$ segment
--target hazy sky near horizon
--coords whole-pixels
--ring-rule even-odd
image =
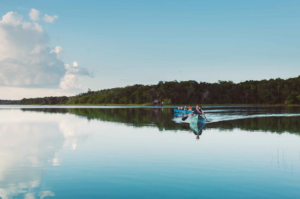
[[[0,99],[20,99],[26,97],[37,97],[61,95],[70,95],[85,91],[89,88],[93,90],[139,84],[156,84],[160,81],[178,81],[191,80],[213,82],[220,80],[231,80],[235,82],[276,78],[285,78],[296,77],[300,75],[300,0],[254,0],[250,1],[218,0],[205,1],[201,0],[154,0],[150,1],[138,0],[109,0],[63,1],[59,0],[45,1],[29,0],[25,1],[9,0],[1,0],[0,8]]]

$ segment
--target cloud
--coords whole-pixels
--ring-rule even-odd
[[[51,53],[49,45],[50,40],[48,35],[45,31],[42,26],[34,22],[28,22],[24,21],[22,16],[15,12],[9,12],[3,16],[0,22],[0,85],[9,86],[32,87],[54,86],[59,84],[61,78],[65,73],[64,63],[57,58],[56,54]]]
[[[67,90],[67,89],[76,88],[78,89],[83,87],[79,84],[79,75],[84,76],[88,76],[93,77],[93,74],[86,69],[87,68],[79,67],[79,64],[75,61],[74,63],[73,61],[73,66],[68,65],[70,64],[65,64],[65,68],[67,71],[65,75],[61,80],[60,84],[60,88]]]
[[[79,66],[78,62],[74,61],[73,63],[73,67],[78,67]]]
[[[78,75],[86,76],[93,77],[93,73],[88,70],[87,68],[81,67],[80,67],[77,72]]]
[[[79,79],[77,75],[73,74],[69,73],[71,74],[65,74],[65,75],[61,80],[60,84],[60,88],[67,90],[67,89],[76,88],[81,88],[81,85],[77,82],[79,82]]]
[[[46,14],[45,14],[43,18],[44,21],[48,23],[52,23],[59,17],[57,15],[51,16],[50,16]]]
[[[2,17],[2,23],[10,23],[14,25],[18,24],[19,22],[20,24],[23,19],[23,16],[21,15],[19,15],[15,12],[8,12],[7,14]]]
[[[68,72],[75,74],[79,74],[80,75],[93,77],[93,74],[87,70],[87,69],[83,67],[79,67],[79,66],[78,62],[75,61],[71,64],[73,64],[73,67],[70,67],[69,65],[65,68],[69,71]]]
[[[62,47],[58,46],[55,47],[55,48],[51,50],[51,53],[56,53],[57,54],[57,58],[61,60],[62,60],[62,54],[64,53],[64,49]]]
[[[93,76],[88,71],[88,70],[82,67],[78,67],[78,63],[74,61],[73,65],[77,68],[75,71],[75,67],[66,67],[62,57],[64,50],[60,45],[52,49],[49,44],[50,42],[50,37],[42,26],[34,21],[30,22],[23,20],[23,16],[15,12],[9,12],[0,19],[0,86],[19,87],[44,88],[57,88],[59,87],[65,89],[76,88],[80,88],[79,80],[78,76],[82,75]],[[38,10],[32,9],[30,13],[31,20],[36,20]],[[56,15],[52,17],[45,15],[49,22],[53,22],[57,17]]]
[[[37,10],[33,8],[32,8],[29,14],[30,18],[32,21],[36,21],[40,19],[39,18],[40,12]]]
[[[63,48],[59,46],[56,46],[54,49],[53,48],[51,52],[53,52],[57,54],[61,53],[62,51],[63,53]]]

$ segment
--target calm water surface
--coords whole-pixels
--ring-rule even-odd
[[[203,107],[209,122],[198,132],[193,131],[187,121],[183,123],[181,119],[182,115],[174,115],[172,108],[131,108],[109,107],[69,108],[36,106],[0,106],[0,195],[3,199],[10,198],[23,198],[27,199],[42,198],[201,198],[300,198],[300,108],[256,108],[234,107]]]

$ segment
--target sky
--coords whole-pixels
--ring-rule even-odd
[[[249,1],[227,0],[190,0],[184,1],[180,0],[115,0],[105,1],[101,0],[69,1],[55,0],[47,1],[29,0],[25,1],[17,0],[0,0],[0,99],[18,99],[34,97],[73,95],[90,90],[97,90],[139,84],[156,84],[160,81],[179,81],[194,80],[200,82],[217,82],[218,80],[238,82],[249,80],[255,80],[296,77],[300,75],[300,23],[300,0],[255,0]]]

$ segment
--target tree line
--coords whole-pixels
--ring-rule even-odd
[[[275,79],[256,81],[246,81],[238,83],[234,83],[231,81],[220,81],[216,83],[211,83],[192,81],[161,81],[155,85],[135,85],[118,88],[107,89],[96,91],[89,91],[85,93],[81,93],[75,96],[69,97],[64,96],[60,97],[25,98],[17,102],[20,104],[37,104],[44,105],[67,104],[147,104],[151,104],[156,100],[161,102],[165,105],[180,104],[283,104],[287,105],[294,104],[300,104],[300,76],[284,80],[279,78]]]

